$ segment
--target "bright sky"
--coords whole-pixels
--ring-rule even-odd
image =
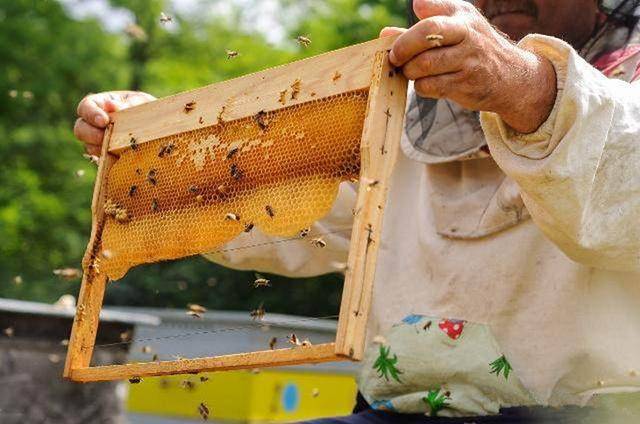
[[[164,11],[169,15],[175,13],[187,15],[196,13],[200,15],[207,13],[219,15],[230,14],[235,5],[245,9],[246,25],[251,25],[264,34],[270,42],[275,43],[281,42],[285,35],[285,31],[277,17],[282,15],[278,0],[168,0],[169,7]],[[134,20],[133,15],[125,9],[111,7],[107,0],[58,0],[63,4],[70,15],[79,19],[90,17],[98,18],[103,24],[107,30],[117,32],[121,31]]]

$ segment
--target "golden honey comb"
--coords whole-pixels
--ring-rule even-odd
[[[292,236],[327,214],[334,203],[340,182],[358,179],[360,164],[360,143],[366,110],[368,90],[357,90],[256,115],[154,140],[125,150],[111,167],[106,178],[106,210],[100,242],[100,251],[96,256],[100,271],[112,279],[120,279],[131,267],[141,264],[205,253],[218,248],[244,231],[254,227],[271,236]]]

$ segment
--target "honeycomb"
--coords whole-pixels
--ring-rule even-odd
[[[360,141],[366,112],[368,90],[358,90],[307,102],[227,122],[221,120],[215,125],[161,138],[139,145],[134,143],[117,158],[107,175],[105,213],[97,257],[100,271],[113,280],[121,278],[131,267],[141,264],[205,253],[218,248],[244,231],[252,231],[256,228],[269,235],[287,237],[294,236],[328,213],[336,198],[340,181],[358,179],[360,166]]]

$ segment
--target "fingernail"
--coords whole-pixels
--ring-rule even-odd
[[[392,64],[396,65],[396,57],[393,50],[391,50],[389,54],[389,60]]]
[[[108,123],[107,119],[102,115],[101,114],[97,114],[94,119],[95,122],[98,126],[103,127]]]

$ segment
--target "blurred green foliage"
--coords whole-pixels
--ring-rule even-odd
[[[276,17],[286,36],[274,44],[265,32],[254,28],[251,11],[261,1],[195,3],[194,10],[176,14],[170,2],[158,0],[111,0],[111,6],[130,11],[136,31],[109,32],[98,19],[74,19],[72,2],[61,3],[51,0],[13,0],[0,3],[0,233],[0,296],[51,302],[66,293],[78,294],[79,282],[63,282],[52,274],[54,268],[79,267],[90,231],[90,202],[96,168],[82,157],[82,147],[73,137],[72,130],[77,102],[87,93],[126,88],[141,89],[159,97],[237,76],[376,37],[382,26],[404,24],[404,0],[279,0],[280,14]],[[330,315],[338,310],[342,278],[337,275],[295,280],[271,276],[273,288],[257,290],[252,288],[254,273],[226,270],[198,257],[181,261],[150,265],[133,271],[108,290],[106,302],[112,304],[184,307],[189,301],[220,309],[251,309],[264,300],[267,310],[310,315]],[[296,35],[306,35],[313,41],[307,49],[294,42]],[[164,25],[158,21],[161,10],[171,15],[174,22]],[[232,60],[227,59],[226,49],[238,51],[240,55]],[[214,3],[225,3],[227,12],[215,12]]]

